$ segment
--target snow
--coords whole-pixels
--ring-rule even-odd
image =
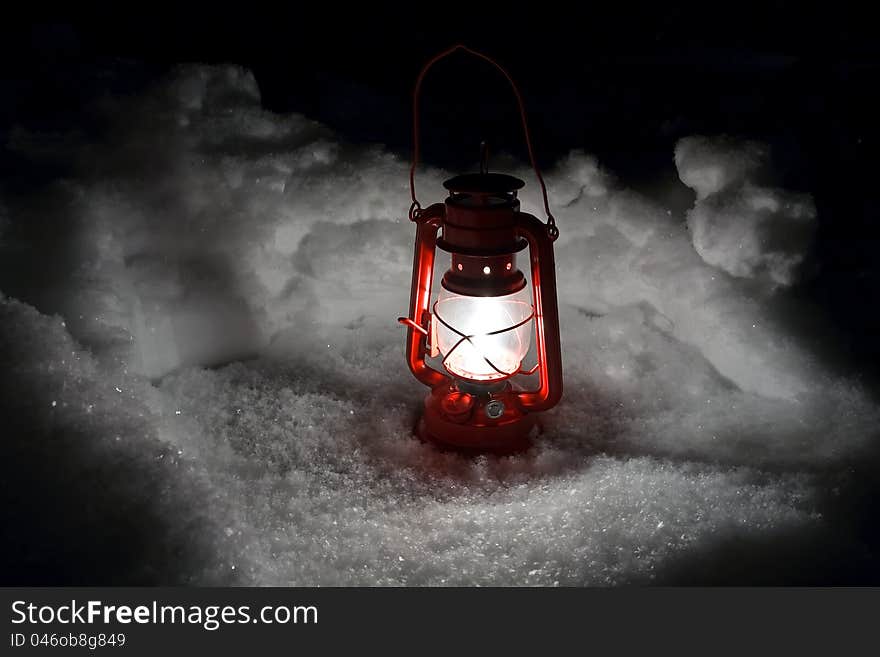
[[[723,138],[686,138],[674,154],[681,178],[698,196],[686,219],[629,190],[586,153],[576,151],[546,174],[560,231],[557,256],[566,386],[564,402],[543,417],[543,433],[533,450],[516,457],[467,458],[437,451],[410,436],[425,390],[409,376],[403,357],[403,331],[394,321],[407,307],[412,253],[406,162],[376,146],[346,144],[311,119],[263,111],[253,75],[235,66],[185,66],[143,95],[101,99],[92,110],[105,136],[53,138],[18,130],[9,146],[27,158],[67,162],[69,174],[37,191],[8,192],[0,202],[0,318],[1,398],[8,423],[4,469],[16,502],[7,511],[16,530],[10,551],[54,581],[288,585],[604,585],[657,582],[823,582],[843,564],[855,571],[869,559],[847,506],[859,462],[871,453],[880,411],[860,382],[842,375],[836,337],[821,321],[790,321],[815,312],[787,294],[808,251],[815,211],[808,195],[770,185],[757,173],[767,148]],[[421,179],[422,194],[441,200],[442,171],[427,170]],[[525,208],[540,208],[534,183],[522,194]],[[770,239],[778,231],[798,239]]]
[[[758,184],[755,179],[766,178],[766,149],[755,143],[736,143],[729,139],[711,140],[704,137],[690,137],[680,140],[676,149],[675,160],[682,181],[696,191],[697,203],[688,213],[688,224],[695,249],[705,262],[737,277],[756,279],[770,286],[789,286],[796,282],[817,226],[815,205],[809,195]]]

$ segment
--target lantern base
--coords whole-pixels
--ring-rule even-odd
[[[454,383],[438,386],[425,398],[425,412],[418,425],[417,432],[419,437],[444,449],[470,453],[510,454],[525,451],[532,445],[531,439],[537,431],[535,415],[526,413],[520,409],[516,396],[508,382],[501,390],[484,394],[474,394],[462,391]]]

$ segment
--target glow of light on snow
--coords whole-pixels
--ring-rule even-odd
[[[73,227],[68,267],[44,272],[48,293],[0,298],[0,338],[9,346],[4,376],[41,395],[38,410],[24,394],[9,400],[18,417],[33,417],[27,453],[53,464],[60,445],[89,479],[69,473],[57,490],[85,507],[112,500],[114,517],[150,515],[138,563],[107,578],[118,582],[368,585],[566,585],[698,581],[712,577],[733,554],[744,557],[740,582],[774,580],[781,562],[809,579],[825,546],[841,560],[856,563],[863,551],[854,530],[828,513],[830,491],[846,488],[849,464],[858,463],[880,421],[880,412],[860,384],[837,373],[835,351],[816,353],[814,336],[783,317],[779,302],[799,277],[816,222],[812,199],[755,177],[767,154],[763,145],[698,136],[681,141],[674,154],[681,180],[696,192],[695,206],[683,217],[615,182],[592,156],[575,150],[545,174],[560,233],[556,251],[566,389],[563,403],[542,417],[542,433],[532,451],[516,457],[471,459],[437,451],[412,439],[412,427],[426,390],[411,378],[403,359],[403,334],[394,320],[408,307],[413,231],[408,221],[407,162],[377,147],[349,145],[306,117],[265,112],[252,74],[236,67],[187,66],[141,95],[105,99],[93,112],[112,137],[83,143],[93,131],[79,131],[66,140],[17,131],[9,146],[38,163],[46,154],[73,167],[63,184],[51,184],[36,198],[0,198],[10,219]],[[84,553],[111,530],[86,515],[65,518],[70,550]],[[445,172],[427,169],[421,185],[425,199],[442,200]],[[40,244],[5,243],[0,236],[0,258],[20,252],[40,263]],[[45,429],[46,395],[62,395],[65,402]],[[537,212],[541,199],[532,184],[521,193],[524,209]],[[787,238],[762,243],[767,230]]]

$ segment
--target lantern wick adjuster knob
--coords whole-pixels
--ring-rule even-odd
[[[503,402],[494,398],[485,405],[485,414],[491,419],[497,419],[503,416],[505,410],[505,406]]]

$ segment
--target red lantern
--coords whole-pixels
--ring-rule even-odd
[[[490,58],[463,46],[455,46],[431,59],[420,72],[414,92],[414,156],[409,178],[413,203],[408,216],[417,225],[409,317],[398,319],[408,326],[406,356],[411,372],[430,389],[418,431],[423,437],[444,446],[476,451],[513,452],[527,447],[538,413],[557,405],[563,392],[553,242],[559,234],[549,208],[545,185],[534,158],[521,96],[507,72]],[[507,77],[518,101],[531,162],[541,186],[548,223],[521,211],[517,193],[525,184],[513,176],[487,172],[484,156],[480,173],[457,176],[443,183],[448,193],[446,200],[422,209],[416,198],[414,176],[419,157],[418,98],[423,76],[435,62],[457,50],[464,50],[493,64]],[[431,301],[436,248],[450,252],[450,266],[443,276],[440,294]],[[534,332],[537,362],[531,368],[523,364]],[[529,248],[528,276],[518,268],[518,254]],[[537,385],[522,386],[519,377],[537,377]]]

